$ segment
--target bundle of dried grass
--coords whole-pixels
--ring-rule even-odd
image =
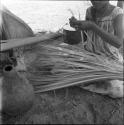
[[[37,50],[35,50],[35,52],[37,56],[36,58],[28,67],[29,76],[28,77],[31,82],[34,86],[36,93],[38,93],[56,89],[77,85],[87,85],[92,81],[96,81],[110,79],[116,79],[123,80],[123,64],[112,57],[107,57],[103,54],[104,55],[99,55],[92,53],[89,52],[79,47],[73,46],[66,46],[47,44],[39,44]]]

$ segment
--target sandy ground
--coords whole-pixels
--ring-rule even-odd
[[[101,95],[86,91],[78,87],[69,87],[71,88],[67,88],[49,92],[40,94],[36,96],[33,107],[26,113],[24,115],[12,118],[6,117],[5,116],[4,123],[26,124],[122,124],[123,122],[123,114],[124,116],[123,109],[123,99],[113,99],[109,97]]]

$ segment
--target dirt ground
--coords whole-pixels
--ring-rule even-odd
[[[4,119],[4,123],[26,124],[119,124],[123,124],[123,114],[124,116],[123,109],[123,99],[113,99],[109,97],[101,95],[86,91],[78,87],[69,87],[71,88],[66,88],[41,94],[36,96],[33,107],[26,113],[24,115],[15,117],[13,118],[5,117]]]

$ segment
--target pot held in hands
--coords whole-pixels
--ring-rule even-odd
[[[71,27],[66,25],[66,26],[63,27],[64,41],[64,42],[68,44],[73,45],[79,44],[82,40],[81,35],[81,31],[79,30],[75,30],[75,29]]]

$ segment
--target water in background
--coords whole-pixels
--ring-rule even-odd
[[[72,16],[69,10],[67,9],[71,9],[76,17],[79,18],[79,14],[81,15],[80,18],[80,19],[84,19],[85,17],[86,9],[91,5],[89,1],[40,1],[18,0],[18,1],[16,0],[12,2],[7,2],[10,0],[5,0],[8,1],[3,4],[12,12],[22,19],[31,27],[34,32],[45,31],[56,31],[63,27],[64,24],[68,22],[68,19]]]

